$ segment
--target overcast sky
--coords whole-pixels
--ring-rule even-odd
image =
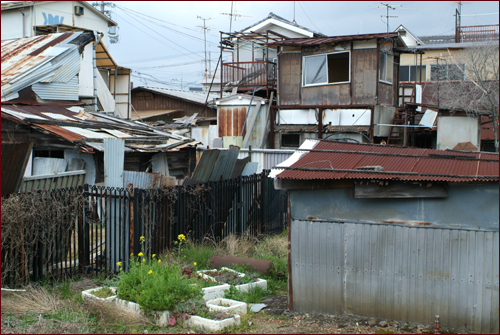
[[[329,36],[365,33],[380,33],[386,31],[386,11],[381,2],[370,1],[203,1],[114,1],[116,7],[112,8],[112,19],[119,24],[119,43],[109,45],[112,56],[122,66],[130,67],[134,70],[132,80],[135,86],[143,85],[181,89],[185,89],[196,84],[202,78],[205,66],[204,39],[203,26],[205,21],[207,28],[207,59],[210,53],[211,69],[215,68],[220,52],[217,46],[220,40],[220,31],[229,32],[231,7],[235,15],[231,24],[232,31],[239,31],[265,18],[271,12],[291,21],[295,18],[298,24]],[[401,2],[382,2],[391,5],[396,9],[388,11],[390,16],[398,16],[389,18],[389,29],[393,30],[402,24],[414,34],[418,36],[441,35],[454,35],[456,1],[399,1]],[[462,25],[499,24],[498,1],[467,1],[462,3]]]

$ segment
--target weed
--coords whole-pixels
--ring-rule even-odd
[[[395,334],[395,333],[391,331],[379,330],[374,332],[376,334]]]
[[[94,295],[100,298],[104,298],[104,299],[112,296],[116,294],[108,287],[103,287],[102,289],[96,290],[92,292],[93,294]]]
[[[246,303],[259,303],[267,297],[267,292],[259,286],[254,286],[250,288],[247,292],[243,292],[239,290],[237,290],[235,286],[231,285],[229,290],[225,290],[225,298],[234,300],[238,301],[242,301]]]

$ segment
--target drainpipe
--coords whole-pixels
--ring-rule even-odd
[[[21,13],[23,17],[22,17],[23,33],[22,38],[25,38],[26,37],[25,30],[25,13],[21,10],[23,9],[19,9],[19,10]]]
[[[36,36],[36,13],[35,9],[36,1],[34,1],[33,4],[33,22],[32,31],[33,35],[31,36]]]

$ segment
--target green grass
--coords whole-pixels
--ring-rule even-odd
[[[211,247],[206,245],[198,245],[191,243],[187,243],[182,245],[182,251],[180,251],[180,258],[179,262],[182,263],[192,265],[196,262],[197,263],[196,268],[199,270],[209,269],[209,261],[215,250]]]
[[[268,296],[267,292],[259,286],[254,286],[247,291],[248,292],[243,292],[236,289],[235,286],[231,285],[229,290],[225,290],[225,298],[244,302],[248,304],[251,303],[259,303],[264,300]]]

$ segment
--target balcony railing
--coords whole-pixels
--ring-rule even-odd
[[[226,88],[241,87],[248,87],[265,86],[273,89],[276,85],[276,63],[265,61],[254,61],[252,62],[240,62],[222,63],[222,87]]]
[[[494,41],[499,39],[499,24],[495,25],[491,25],[469,26],[465,26],[457,27],[456,36],[455,34],[456,43],[464,42],[487,41]]]

